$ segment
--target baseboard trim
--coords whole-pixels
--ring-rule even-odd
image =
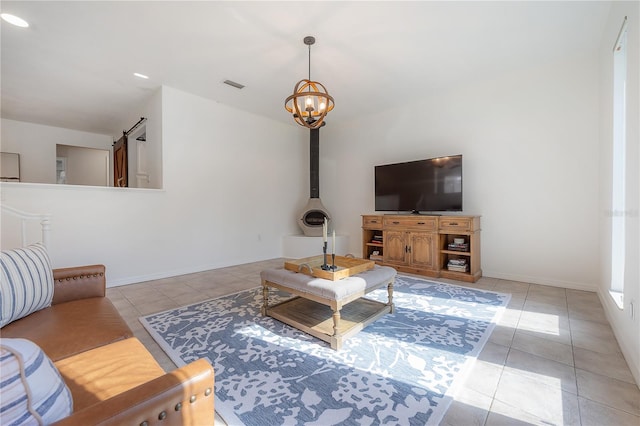
[[[532,276],[505,273],[483,269],[483,276],[493,278],[536,284],[584,291],[597,292],[597,284],[587,284],[579,282],[560,280],[546,277]]]
[[[202,265],[193,267],[183,268],[164,271],[152,274],[141,275],[130,277],[125,277],[117,279],[109,279],[108,274],[107,275],[107,288],[117,287],[132,284],[140,283],[148,281],[157,280],[179,276],[207,271],[217,269],[240,265],[248,263],[258,262],[272,259],[271,257],[266,259],[258,259],[250,261],[245,261],[237,263],[213,264]]]
[[[622,334],[621,327],[617,326],[620,319],[619,308],[609,295],[607,290],[603,290],[600,288],[597,293],[604,310],[607,320],[613,331],[619,346],[630,370],[638,386],[640,387],[640,364],[638,356],[639,355],[634,348],[630,346],[625,335]]]
[[[224,267],[220,265],[212,265],[208,266],[204,266],[193,268],[188,268],[178,269],[151,274],[128,277],[112,280],[107,278],[107,288],[116,287],[132,284],[140,283],[148,281],[156,280],[195,273],[202,272],[208,270]]]

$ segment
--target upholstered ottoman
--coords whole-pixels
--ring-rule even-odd
[[[270,316],[329,343],[333,349],[339,350],[345,340],[385,314],[393,312],[393,284],[397,271],[390,267],[376,265],[373,269],[336,281],[319,278],[281,268],[262,270],[261,275],[263,294],[262,314]],[[269,306],[269,291],[271,287],[279,289],[297,296],[275,305]],[[388,302],[384,303],[364,298],[366,294],[383,286],[387,286]]]

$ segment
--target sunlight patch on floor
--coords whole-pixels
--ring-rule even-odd
[[[556,336],[560,336],[562,329],[560,325],[560,319],[559,315],[534,312],[523,311],[517,328],[524,331],[529,331],[541,334],[544,334]]]

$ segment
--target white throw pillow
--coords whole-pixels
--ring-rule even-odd
[[[26,339],[0,338],[0,392],[2,396],[0,400],[0,425],[47,425],[73,414],[73,405],[71,392],[52,362],[36,344]]]
[[[53,298],[54,288],[53,274],[49,257],[43,244],[39,243],[23,248],[2,251],[0,255],[0,327],[41,309],[50,306]]]

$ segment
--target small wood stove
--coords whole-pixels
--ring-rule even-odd
[[[322,203],[319,196],[319,134],[320,128],[310,130],[310,199],[302,210],[301,217],[298,222],[305,236],[322,236],[322,231],[324,219],[331,220],[330,214],[326,208]]]

